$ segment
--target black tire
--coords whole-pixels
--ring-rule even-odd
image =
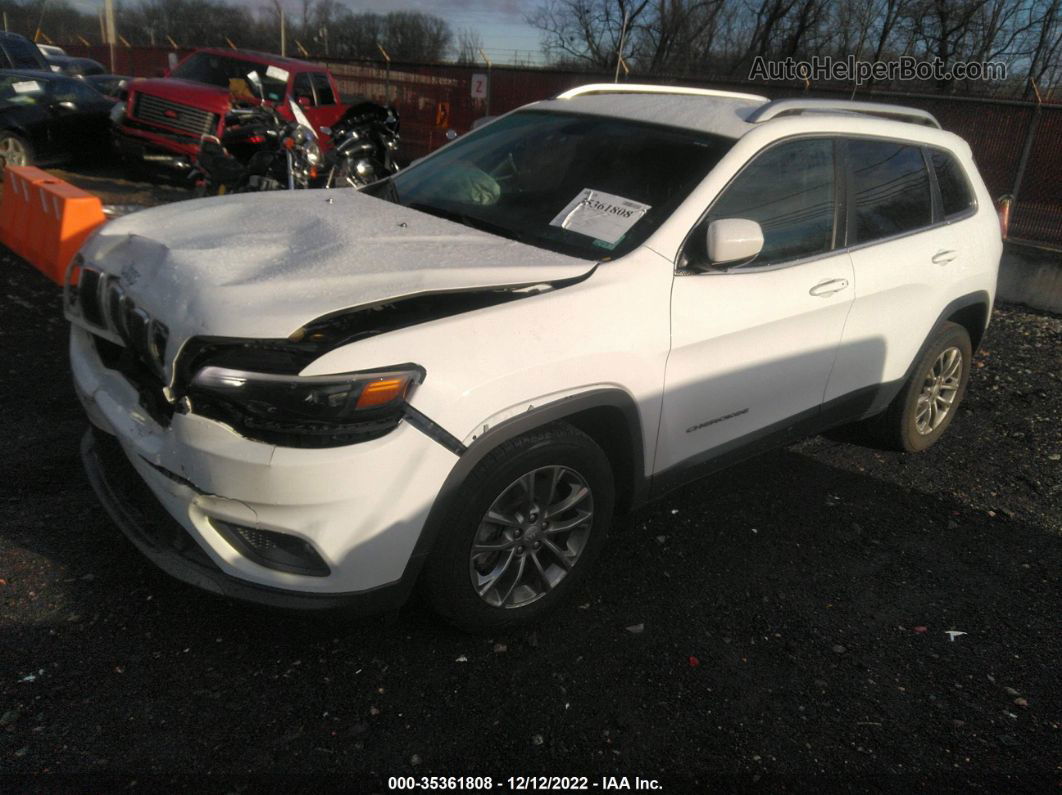
[[[972,361],[972,347],[968,332],[960,325],[946,321],[936,333],[913,369],[908,381],[882,414],[872,420],[869,427],[879,442],[888,448],[909,452],[921,452],[936,443],[953,421],[965,394]],[[923,424],[923,429],[919,430],[920,398],[935,365],[943,354],[952,349],[957,349],[961,357],[961,371],[958,375],[958,384],[953,400],[938,425]]]
[[[9,131],[0,132],[0,168],[8,165],[7,159],[3,154],[10,141],[23,149],[25,153],[25,163],[11,163],[11,165],[25,165],[27,166],[35,164],[35,154],[32,145],[23,137]]]
[[[450,623],[466,631],[483,632],[534,623],[562,603],[587,573],[604,544],[615,502],[613,475],[606,455],[590,437],[570,425],[557,423],[503,443],[476,466],[458,492],[419,582],[430,607]],[[534,580],[529,587],[544,591],[526,604],[505,607],[487,603],[473,585],[472,543],[482,531],[509,534],[525,532],[524,539],[546,535],[546,524],[532,532],[484,522],[487,512],[527,473],[551,467],[564,469],[567,477],[581,478],[590,494],[592,517],[574,533],[588,531],[572,565],[551,588],[546,588],[546,576],[533,573],[542,569],[527,569]],[[565,552],[574,547],[567,534],[548,537],[564,545]],[[476,565],[494,565],[489,555],[476,558]],[[556,559],[548,550],[539,550],[542,556],[534,560]],[[528,544],[526,566],[532,566]],[[494,553],[498,562],[507,553]],[[546,568],[556,576],[560,568]],[[518,554],[525,554],[522,542]],[[549,518],[544,513],[539,523]]]

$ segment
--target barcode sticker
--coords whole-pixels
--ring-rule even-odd
[[[610,244],[615,244],[625,235],[628,230],[644,216],[651,206],[622,197],[589,188],[585,188],[556,215],[549,225],[576,232]]]

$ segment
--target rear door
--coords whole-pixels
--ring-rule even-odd
[[[916,142],[853,137],[842,142],[847,149],[849,203],[848,238],[855,276],[855,298],[826,395],[826,401],[862,394],[872,396],[880,384],[897,384],[904,376],[948,301],[948,287],[953,271],[961,266],[965,246],[960,229],[950,230],[940,224],[942,211],[934,200],[934,183],[930,176],[928,151]],[[880,359],[863,357],[861,350],[870,344],[880,348],[885,355]]]
[[[690,236],[672,291],[672,348],[667,362],[657,473],[677,472],[761,440],[774,442],[795,424],[817,417],[853,295],[851,262],[838,240],[842,218],[842,187],[832,138],[812,137],[781,142],[760,153],[731,181]],[[757,220],[765,235],[764,249],[753,261],[726,268],[698,267],[706,258],[704,238],[708,222],[724,217]]]

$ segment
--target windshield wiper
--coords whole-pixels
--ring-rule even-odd
[[[493,234],[520,242],[524,242],[524,236],[509,228],[474,216],[448,210],[424,203],[415,202],[407,205],[409,208],[452,221]]]

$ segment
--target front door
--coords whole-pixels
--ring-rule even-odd
[[[776,144],[755,157],[724,190],[689,239],[672,292],[672,345],[667,365],[656,471],[665,477],[762,439],[775,438],[801,419],[813,419],[819,410],[854,292],[851,260],[837,239],[840,216],[834,142],[827,138],[806,138]],[[708,223],[721,218],[743,218],[758,221],[764,233],[764,248],[752,261],[721,268],[708,264],[704,240]]]

